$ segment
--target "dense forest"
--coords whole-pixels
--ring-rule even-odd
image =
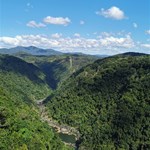
[[[65,146],[60,139],[46,123],[40,121],[38,110],[33,101],[41,99],[49,95],[52,91],[46,83],[45,80],[45,75],[41,72],[39,68],[38,68],[32,64],[26,62],[15,57],[7,55],[0,55],[0,149],[3,150],[44,150],[57,150],[64,149],[62,150],[72,149]]]
[[[36,104],[36,100],[41,100],[47,97],[45,105],[50,117],[51,117],[60,124],[75,127],[80,133],[80,137],[76,144],[79,146],[79,150],[110,150],[114,149],[123,150],[150,150],[150,63],[150,56],[148,55],[133,53],[128,53],[101,59],[93,56],[74,54],[66,54],[54,56],[35,56],[24,53],[18,53],[14,56],[6,55],[0,55],[0,149],[5,150],[65,150],[73,149],[69,146],[66,146],[55,131],[46,123],[41,121],[40,116],[40,112]]]
[[[150,150],[150,0],[0,0],[0,150]]]
[[[14,55],[26,61],[27,62],[32,63],[41,69],[46,76],[46,81],[51,88],[54,89],[58,88],[68,77],[81,68],[95,61],[98,57],[88,55],[70,54],[57,55],[45,56],[35,56],[23,53],[18,53]]]
[[[74,73],[69,79],[65,81],[60,89],[59,88],[48,103],[47,106],[50,115],[61,123],[67,124],[73,126],[77,128],[81,134],[80,143],[81,141],[80,148],[82,150],[110,150],[114,149],[125,150],[150,150],[150,56],[141,54],[127,53],[129,54],[119,55],[95,61],[94,63],[82,68],[78,71]]]

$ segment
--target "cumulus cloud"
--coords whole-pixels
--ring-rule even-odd
[[[133,23],[133,27],[136,28],[138,27],[137,23]]]
[[[36,22],[32,20],[33,21],[29,21],[26,25],[29,27],[36,28],[46,27],[46,25],[42,23],[36,23]]]
[[[58,38],[62,37],[62,34],[60,33],[54,33],[56,34],[52,34],[51,37],[54,38]]]
[[[147,29],[146,34],[149,34],[150,36],[150,30],[148,30]]]
[[[47,37],[48,36],[38,35],[20,35],[13,37],[0,37],[0,45],[3,47],[25,46],[31,46],[31,45],[43,48],[51,48],[59,50],[64,52],[68,52],[72,51],[75,52],[79,52],[95,54],[105,53],[106,54],[112,54],[122,52],[125,50],[127,51],[130,49],[135,47],[135,44],[130,35],[124,35],[123,37],[107,36],[106,37],[102,36],[102,37],[98,39],[96,38],[84,38],[80,36],[75,38],[65,37],[59,36],[59,34],[55,34],[55,36]]]
[[[12,38],[14,37],[0,37],[0,45],[2,45],[2,47],[5,46],[3,47],[7,46],[5,47],[18,46],[20,44],[20,40],[22,40],[17,38],[17,37]]]
[[[145,48],[149,48],[150,50],[150,44],[141,44],[141,46]]]
[[[80,25],[84,25],[85,23],[85,21],[81,20],[80,23]]]
[[[101,38],[104,37],[108,37],[112,36],[112,33],[104,32],[102,32],[99,37]]]
[[[66,18],[60,17],[54,17],[48,16],[44,18],[43,21],[48,24],[62,25],[67,26],[70,22],[71,24],[71,20],[67,17]]]
[[[110,36],[111,37],[106,37],[106,38],[99,40],[101,41],[101,45],[106,46],[112,48],[112,47],[125,48],[130,48],[134,47],[134,43],[131,37],[129,36],[131,35],[126,35],[126,37],[119,37],[121,38]]]
[[[79,39],[80,35],[79,33],[75,33],[74,36],[74,37],[78,37]]]
[[[113,6],[110,8],[105,10],[103,7],[101,10],[96,12],[96,14],[103,16],[106,18],[110,18],[118,20],[122,20],[122,19],[126,18],[124,12],[119,8],[115,6]]]

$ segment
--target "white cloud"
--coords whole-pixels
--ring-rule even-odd
[[[104,32],[103,33],[102,31],[101,36],[106,37],[108,37],[112,36],[112,33]]]
[[[133,27],[136,28],[138,27],[137,23],[133,23]]]
[[[74,36],[75,37],[79,38],[80,36],[80,34],[79,33],[75,33]]]
[[[85,21],[81,20],[80,23],[80,25],[84,25],[85,23]]]
[[[0,37],[0,45],[4,45],[4,48],[6,44],[6,47],[9,46],[7,47],[11,46],[9,47],[14,46],[18,46],[20,43],[20,39],[18,39],[15,37],[16,38],[10,37]]]
[[[28,27],[37,28],[46,27],[46,25],[42,23],[36,23],[36,22],[32,20],[33,21],[28,22],[27,25]]]
[[[69,52],[71,51],[76,52],[80,52],[94,54],[113,54],[122,52],[127,51],[135,47],[135,43],[132,39],[130,35],[129,36],[128,34],[121,37],[109,36],[104,37],[103,35],[100,39],[92,38],[84,38],[80,36],[80,37],[73,38],[67,37],[58,37],[57,35],[57,38],[53,36],[54,37],[49,37],[41,35],[20,35],[13,37],[0,37],[0,43],[1,47],[5,47],[24,46],[31,46],[31,45],[43,48],[51,48],[59,50],[63,52]],[[58,35],[60,34],[55,34]]]
[[[118,20],[122,20],[122,19],[126,18],[124,12],[119,8],[115,6],[112,6],[112,7],[106,10],[103,8],[102,7],[101,11],[96,12],[96,14],[104,16],[106,18],[110,18]]]
[[[121,38],[111,36],[109,37],[104,38],[100,39],[101,45],[106,46],[111,48],[115,47],[116,48],[131,48],[135,46],[133,41],[131,37],[129,36],[131,35],[126,35],[126,37],[119,37]]]
[[[141,46],[145,48],[149,48],[150,50],[150,44],[141,44]]]
[[[56,34],[52,34],[51,37],[54,38],[58,38],[62,37],[62,34],[60,33],[54,33]]]
[[[146,34],[149,34],[150,36],[150,30],[148,30],[147,29]]]
[[[43,21],[48,24],[62,25],[67,26],[70,22],[71,24],[71,20],[67,17],[66,18],[60,17],[54,17],[48,16],[44,18]]]

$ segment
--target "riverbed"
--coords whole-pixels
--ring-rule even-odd
[[[75,145],[76,141],[75,136],[74,135],[70,135],[62,133],[58,133],[58,134],[62,141],[64,141],[66,143],[70,143]]]

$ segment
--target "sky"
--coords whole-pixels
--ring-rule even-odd
[[[47,49],[51,48],[63,52],[80,52],[88,54],[110,55],[127,52],[139,52],[146,53],[150,54],[150,0],[0,0],[0,48],[9,48],[19,46],[34,46]]]

